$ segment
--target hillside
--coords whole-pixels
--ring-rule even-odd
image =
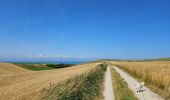
[[[9,74],[19,73],[23,72],[27,72],[30,71],[26,69],[18,66],[14,64],[8,63],[4,63],[0,62],[0,75]]]
[[[3,73],[12,73],[16,72],[15,74],[4,75],[0,75],[0,97],[4,99],[2,100],[37,100],[41,90],[46,87],[49,87],[51,83],[52,84],[56,84],[66,80],[74,76],[86,73],[97,67],[96,66],[100,64],[98,63],[96,63],[79,65],[71,67],[59,69],[50,70],[40,71],[32,71],[21,73],[17,73],[19,72],[26,71],[28,71],[12,64],[5,63],[1,63],[1,67],[2,66],[0,70],[4,68],[6,72]],[[3,72],[2,70],[1,72]],[[14,70],[16,71],[13,71]]]

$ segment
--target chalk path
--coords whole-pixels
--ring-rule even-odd
[[[111,74],[109,66],[108,65],[107,70],[105,74],[105,79],[104,88],[105,86],[104,95],[104,100],[115,100],[115,98],[113,90],[112,81]]]
[[[119,68],[115,66],[113,66],[118,73],[120,73],[121,77],[125,79],[124,80],[128,83],[128,86],[134,93],[139,100],[165,100],[159,96],[159,95],[155,93],[151,90],[144,86],[145,91],[143,92],[137,92],[135,85],[135,83],[139,83],[139,82],[129,75],[123,71]],[[110,100],[112,99],[107,99]]]

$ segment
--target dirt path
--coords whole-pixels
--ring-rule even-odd
[[[111,74],[109,66],[108,65],[107,70],[105,76],[105,80],[104,87],[105,85],[104,96],[104,100],[115,100],[113,89],[112,83]]]
[[[126,73],[117,67],[115,66],[113,66],[118,73],[120,73],[121,77],[123,77],[126,82],[127,80],[128,86],[134,93],[139,100],[165,100],[162,98],[157,94],[152,91],[146,87],[144,87],[145,91],[143,92],[137,92],[136,88],[135,87],[135,83],[140,83]]]

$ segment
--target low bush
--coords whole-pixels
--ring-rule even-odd
[[[53,68],[64,68],[69,67],[74,65],[72,64],[46,64],[46,66]]]

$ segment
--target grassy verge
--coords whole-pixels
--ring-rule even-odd
[[[127,82],[125,81],[124,80],[120,75],[121,74],[117,73],[113,67],[110,67],[111,71],[112,78],[113,82],[112,80],[113,85],[113,89],[115,94],[115,99],[118,100],[138,100],[134,95],[132,91],[128,88]]]
[[[106,66],[102,64],[101,64],[94,70],[88,73],[82,75],[76,76],[60,84],[56,85],[50,85],[50,87],[42,90],[42,100],[96,100],[94,99],[99,100],[102,98],[101,93],[101,88],[103,84],[102,85],[104,78],[104,73],[106,70]],[[99,98],[100,96],[101,98]]]
[[[72,64],[15,64],[17,65],[24,68],[35,71],[46,70],[56,69],[60,68],[64,68],[72,66]]]

